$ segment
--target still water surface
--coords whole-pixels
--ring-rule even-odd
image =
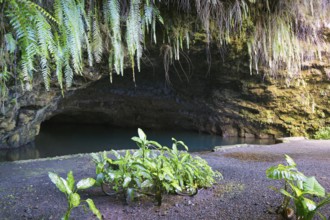
[[[116,128],[103,125],[50,124],[42,126],[40,133],[36,138],[35,142],[25,147],[9,151],[0,151],[0,161],[9,161],[31,159],[41,158],[81,153],[95,152],[113,149],[133,149],[137,147],[130,137],[137,136],[137,130],[130,128]],[[242,138],[223,138],[219,136],[199,133],[191,131],[173,130],[156,130],[144,129],[148,139],[153,140],[170,147],[172,142],[171,139],[173,137],[184,142],[189,147],[189,151],[199,151],[212,150],[215,146],[247,143],[250,144],[274,144],[273,140],[244,139]]]

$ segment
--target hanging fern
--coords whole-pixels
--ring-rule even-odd
[[[92,23],[92,52],[94,56],[96,62],[99,63],[101,62],[103,51],[103,42],[101,32],[99,25],[99,12],[97,8],[94,8],[94,14],[93,12],[91,21]]]
[[[143,41],[142,27],[141,25],[142,21],[140,11],[140,4],[141,4],[140,0],[132,0],[130,6],[129,13],[126,24],[127,28],[126,35],[126,40],[128,52],[128,54],[130,58],[131,63],[133,72],[133,80],[135,81],[134,69],[135,67],[135,54],[136,56],[137,64],[139,71],[140,69],[140,60],[142,56],[142,44],[144,40]]]
[[[107,10],[107,15],[110,17],[106,17],[106,20],[110,26],[111,31],[110,36],[111,34],[112,47],[113,52],[110,53],[111,58],[109,58],[113,61],[108,63],[112,63],[117,73],[123,75],[124,65],[124,49],[122,45],[121,34],[121,24],[120,9],[120,5],[118,0],[108,0],[108,4],[107,4],[105,9],[103,10]]]
[[[75,74],[83,75],[83,69],[86,64],[92,66],[94,62],[100,63],[104,57],[108,61],[110,72],[110,81],[112,81],[112,69],[118,74],[123,75],[126,62],[131,65],[134,74],[135,67],[140,70],[143,51],[151,43],[157,43],[157,37],[163,36],[164,46],[160,46],[164,55],[165,69],[168,74],[170,64],[175,65],[175,60],[179,60],[183,50],[189,49],[191,44],[197,41],[204,41],[208,50],[210,44],[215,43],[221,47],[238,39],[245,43],[250,59],[250,71],[258,73],[262,70],[271,75],[282,73],[284,77],[290,79],[300,74],[301,67],[306,60],[321,59],[322,51],[329,52],[328,45],[318,31],[330,21],[330,4],[328,0],[279,1],[259,0],[127,0],[55,0],[51,1],[21,0],[0,0],[0,26],[0,70],[1,100],[8,94],[8,84],[13,77],[21,81],[26,89],[31,89],[34,75],[42,75],[47,91],[53,82],[53,74],[63,92],[64,88],[63,81],[67,87],[71,87]],[[14,67],[17,60],[19,68]],[[210,60],[210,53],[205,59]],[[12,36],[10,41],[6,36]]]

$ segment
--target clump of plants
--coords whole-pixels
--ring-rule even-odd
[[[320,129],[315,133],[314,138],[317,139],[330,139],[330,127],[325,127]]]
[[[64,220],[69,220],[71,213],[72,209],[73,209],[81,205],[82,202],[86,202],[88,204],[89,208],[97,218],[101,220],[102,218],[101,214],[97,208],[96,207],[92,199],[82,200],[80,196],[77,191],[80,190],[86,189],[91,187],[96,183],[95,179],[91,178],[87,178],[80,180],[75,186],[75,180],[72,171],[71,171],[67,174],[67,178],[65,179],[52,172],[49,172],[49,177],[59,190],[65,194],[67,199],[68,207],[66,211],[64,216],[61,218]]]
[[[281,180],[285,182],[283,188],[279,189],[272,187],[275,191],[280,192],[283,196],[283,200],[282,204],[278,208],[277,212],[281,214],[286,218],[291,219],[295,216],[299,220],[310,220],[314,218],[316,214],[322,219],[326,220],[326,217],[319,212],[320,208],[330,203],[330,194],[326,193],[325,190],[316,179],[314,176],[308,177],[302,173],[297,170],[297,165],[292,158],[285,154],[287,165],[280,164],[276,166],[273,166],[267,169],[266,174],[268,178],[275,180]]]
[[[96,165],[97,183],[101,185],[104,192],[109,195],[119,193],[123,193],[127,202],[131,201],[138,195],[144,194],[154,196],[160,206],[162,202],[162,197],[164,193],[176,193],[182,195],[192,195],[196,194],[199,188],[212,186],[217,180],[222,177],[220,173],[213,171],[206,161],[199,157],[194,157],[187,152],[188,148],[182,141],[178,141],[173,138],[172,148],[160,145],[159,142],[147,140],[147,137],[141,129],[138,129],[138,137],[131,138],[137,145],[139,149],[133,152],[127,151],[122,155],[118,151],[112,150],[109,158],[106,152],[102,154],[91,154]],[[183,148],[183,152],[178,150],[179,147]]]

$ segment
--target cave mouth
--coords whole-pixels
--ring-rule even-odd
[[[39,134],[36,137],[35,141],[22,148],[11,150],[0,150],[0,161],[8,161],[43,158],[81,153],[100,152],[105,150],[136,149],[136,144],[130,139],[134,136],[137,136],[137,128],[142,128],[146,134],[149,140],[154,140],[165,146],[171,147],[173,137],[178,140],[182,140],[189,148],[191,152],[212,150],[216,146],[240,144],[246,143],[251,144],[273,144],[274,140],[262,139],[249,139],[236,137],[228,138],[224,138],[220,136],[203,133],[182,128],[178,128],[177,126],[160,128],[152,128],[141,125],[129,126],[125,125],[121,126],[110,123],[114,120],[102,112],[82,112],[76,111],[72,113],[68,112],[62,113],[55,115],[42,123]]]
[[[132,149],[137,148],[136,144],[130,139],[134,136],[137,136],[137,128],[142,128],[146,134],[149,140],[154,140],[165,146],[171,147],[172,143],[171,139],[174,138],[178,140],[182,140],[189,147],[189,151],[206,151],[211,150],[216,146],[247,143],[256,144],[272,144],[270,140],[252,139],[247,139],[236,137],[226,138],[216,135],[207,134],[175,127],[175,129],[166,127],[159,129],[152,128],[145,126],[120,126],[111,124],[112,120],[101,113],[88,113],[89,117],[84,117],[86,112],[75,112],[74,115],[67,113],[57,115],[46,121],[41,124],[40,134],[36,138],[35,143],[40,152],[40,157],[56,156],[69,154],[95,152],[113,149]]]
[[[35,145],[41,151],[45,151],[45,155],[41,152],[41,157],[50,156],[79,153],[83,153],[115,149],[132,149],[137,148],[136,144],[130,139],[134,136],[137,136],[137,129],[142,128],[149,140],[154,140],[163,145],[171,147],[173,138],[184,141],[188,146],[190,151],[197,151],[212,150],[214,146],[225,144],[237,143],[237,138],[224,140],[221,136],[207,134],[185,129],[176,125],[170,123],[164,124],[155,122],[150,124],[144,124],[135,122],[131,124],[127,123],[119,124],[110,116],[101,112],[78,111],[70,112],[69,111],[55,115],[41,124],[40,132],[35,141]]]

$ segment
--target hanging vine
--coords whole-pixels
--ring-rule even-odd
[[[0,92],[1,104],[5,101],[13,79],[20,81],[25,90],[32,90],[34,75],[42,74],[46,90],[50,89],[52,82],[56,79],[62,91],[71,86],[75,74],[82,75],[85,65],[93,66],[95,62],[99,63],[108,60],[111,79],[113,70],[118,74],[124,75],[124,66],[129,63],[132,68],[134,77],[136,67],[140,71],[142,58],[144,49],[151,43],[163,42],[162,48],[166,64],[171,64],[175,60],[179,60],[181,51],[189,49],[191,44],[196,41],[195,37],[196,33],[203,34],[206,47],[215,42],[219,46],[230,44],[233,39],[238,38],[245,39],[247,51],[250,57],[250,71],[259,73],[261,66],[270,69],[265,72],[275,76],[281,70],[286,70],[286,77],[291,78],[299,74],[301,67],[305,60],[320,58],[321,50],[328,51],[327,45],[318,31],[329,22],[330,1],[326,0],[280,0],[276,1],[262,0],[113,0],[48,0],[44,1],[28,0],[0,0]],[[169,65],[164,65],[167,73]],[[13,74],[14,69],[17,75]],[[162,41],[157,40],[161,37]]]

